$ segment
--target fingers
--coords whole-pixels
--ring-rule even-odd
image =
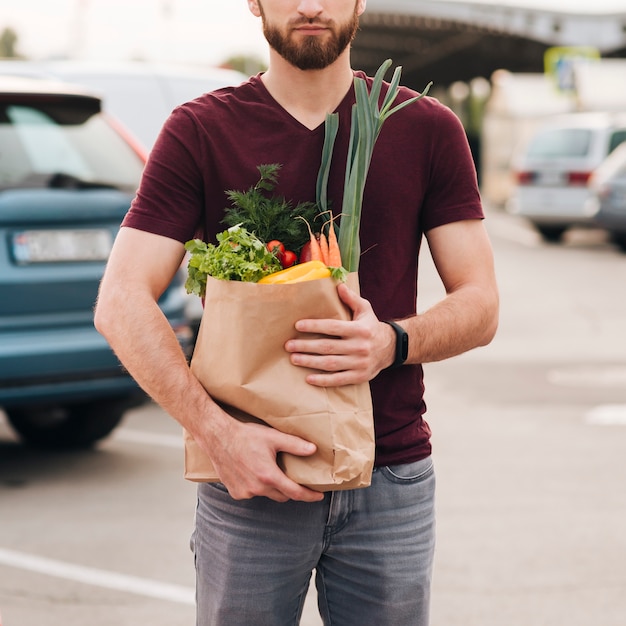
[[[330,344],[321,341],[309,343],[306,348],[307,352],[295,352],[290,355],[291,364],[310,369],[333,373],[340,372],[357,367],[359,363],[359,359],[348,353],[343,352],[347,347],[344,342],[336,342],[338,346],[334,347]]]
[[[298,456],[309,456],[315,453],[317,449],[316,445],[313,443],[296,436],[275,432],[278,434],[282,435],[280,445],[277,445],[276,450],[289,453]]]
[[[274,431],[278,441],[275,447],[273,469],[271,479],[268,485],[269,489],[267,497],[282,503],[288,500],[298,500],[306,502],[318,502],[324,498],[324,494],[299,484],[289,478],[276,464],[276,457],[279,452],[305,457],[313,454],[318,450],[316,445],[299,437]]]
[[[278,502],[285,502],[289,500],[311,502],[321,501],[324,497],[323,493],[308,488],[292,481],[276,465],[276,471],[264,477],[251,477],[249,484],[245,484],[240,481],[232,485],[222,480],[233,499],[238,500],[249,499],[253,497],[266,497]]]
[[[277,502],[286,502],[290,500],[309,502],[315,502],[320,501],[325,497],[322,492],[315,491],[294,482],[287,478],[279,469],[278,472],[272,480],[264,481],[254,481],[249,485],[244,485],[240,483],[233,485],[228,484],[225,480],[221,480],[227,488],[232,498],[236,500],[240,500],[249,499],[255,497],[266,497]]]
[[[324,497],[323,493],[317,492],[295,482],[287,477],[276,465],[277,471],[275,486],[275,490],[282,497],[293,500],[298,500],[310,502],[319,501]],[[296,436],[284,434],[277,431],[272,431],[276,436],[278,441],[275,449],[276,453],[281,452],[303,457],[309,456],[313,454],[318,450],[316,445]]]
[[[267,497],[279,502],[285,502],[289,500],[309,502],[315,502],[323,500],[324,496],[322,492],[315,491],[287,479],[285,482],[281,481],[276,487],[269,491]]]
[[[267,497],[278,502],[293,500],[312,502],[323,500],[324,494],[301,485],[288,478],[276,463],[277,454],[282,452],[297,456],[305,457],[315,453],[317,449],[314,444],[298,437],[264,426],[242,424],[234,446],[230,447],[228,458],[221,457],[218,469],[220,479],[234,499],[241,500],[259,496]]]
[[[351,289],[344,283],[340,283],[337,287],[337,291],[340,298],[352,311],[356,310],[361,302],[367,302],[359,296],[356,292]]]
[[[332,337],[346,337],[359,333],[358,329],[350,322],[370,317],[374,320],[378,321],[374,314],[370,303],[348,287],[345,283],[340,283],[337,287],[338,294],[343,303],[347,305],[352,312],[352,321],[332,319],[304,319],[297,321],[295,326],[297,330],[303,333],[314,333],[326,335]]]
[[[318,371],[309,373],[306,379],[310,384],[326,387],[360,383],[371,379],[375,368],[372,364],[372,356],[375,352],[375,337],[379,322],[373,311],[369,302],[343,284],[338,286],[338,292],[341,299],[353,312],[351,321],[331,319],[304,319],[296,322],[296,329],[304,335],[286,342],[285,347],[294,365]]]

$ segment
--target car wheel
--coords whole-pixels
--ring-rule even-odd
[[[611,238],[614,244],[618,246],[618,247],[622,252],[626,252],[626,233],[612,233]]]
[[[7,408],[6,412],[8,421],[24,441],[36,447],[44,449],[78,449],[87,448],[108,435],[119,424],[130,405],[126,399],[114,399],[61,406]]]
[[[565,227],[555,226],[536,226],[537,230],[545,241],[555,243],[559,242],[567,229]]]

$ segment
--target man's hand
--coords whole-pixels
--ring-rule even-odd
[[[276,463],[276,456],[280,451],[302,456],[312,455],[317,447],[297,437],[281,433],[269,427],[241,423],[226,414],[210,397],[191,371],[169,323],[158,307],[157,301],[178,269],[184,253],[183,245],[177,241],[130,228],[122,228],[116,240],[101,287],[96,314],[96,323],[128,370],[153,399],[190,432],[213,461],[220,477],[234,498],[248,498],[263,495],[278,501],[294,500],[319,501],[324,495],[289,480]],[[151,259],[151,263],[137,263],[136,259]]]
[[[210,450],[210,455],[221,481],[226,487],[233,498],[237,500],[251,498],[255,496],[264,496],[279,502],[294,500],[310,502],[320,501],[324,497],[323,493],[309,489],[289,479],[277,464],[276,459],[278,453],[283,452],[299,456],[310,456],[317,450],[315,445],[300,438],[260,424],[241,422],[230,417],[227,430],[219,436],[219,440]]]
[[[307,375],[306,381],[310,384],[323,387],[329,387],[366,382],[372,379],[383,369],[392,363],[395,346],[395,334],[388,324],[379,321],[368,301],[362,298],[345,284],[340,284],[337,289],[340,298],[353,312],[352,321],[329,319],[304,319],[296,322],[296,328],[299,332],[325,336],[289,340],[284,347],[291,355],[291,362],[295,365],[321,371]]]

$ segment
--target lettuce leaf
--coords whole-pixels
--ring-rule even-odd
[[[274,255],[268,251],[265,244],[257,237],[239,224],[237,224],[217,235],[217,244],[208,244],[198,239],[189,240],[184,247],[190,254],[188,266],[188,275],[185,286],[188,293],[204,297],[206,288],[207,275],[222,280],[233,280],[249,282],[257,282],[264,276],[281,269],[280,263]]]

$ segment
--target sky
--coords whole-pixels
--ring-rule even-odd
[[[69,57],[96,60],[123,60],[137,58],[154,61],[170,61],[220,66],[229,56],[246,55],[266,60],[267,52],[259,21],[249,13],[246,0],[0,0],[0,31],[10,26],[18,33],[18,51],[31,58]],[[509,0],[478,0],[486,3],[519,5],[544,9],[547,3],[552,10],[561,10],[577,13],[590,11],[590,0]],[[593,0],[594,12],[626,12],[626,0]]]
[[[123,60],[134,58],[158,61],[180,61],[211,65],[218,65],[231,56],[243,54],[266,59],[266,49],[259,22],[249,11],[245,0],[0,0],[0,31],[10,26],[18,33],[18,51],[31,58],[68,57],[95,60]]]

